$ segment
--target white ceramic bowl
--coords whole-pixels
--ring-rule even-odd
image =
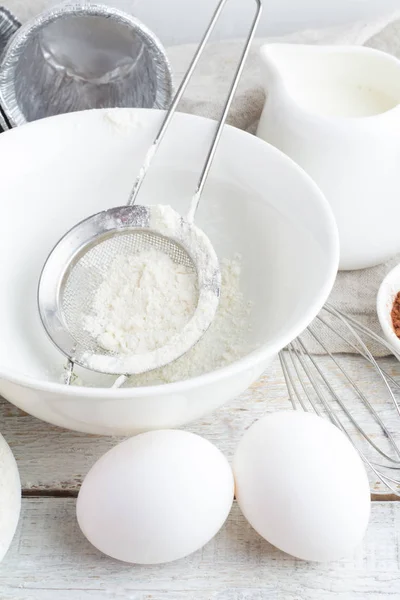
[[[380,286],[377,297],[377,312],[379,321],[383,332],[386,339],[395,352],[400,353],[400,340],[395,333],[392,324],[391,312],[395,298],[400,289],[400,264],[398,264],[385,277]]]
[[[333,285],[338,263],[338,240],[336,226],[329,205],[313,181],[285,155],[257,138],[232,127],[226,127],[213,165],[196,220],[211,239],[219,256],[231,257],[236,251],[243,255],[242,285],[247,298],[254,301],[250,341],[257,349],[229,366],[190,380],[166,385],[115,390],[102,387],[67,387],[59,383],[64,359],[48,340],[40,322],[36,302],[38,277],[49,250],[70,227],[83,218],[106,207],[124,204],[147,149],[160,124],[161,112],[149,110],[117,109],[68,114],[38,121],[0,135],[1,193],[0,249],[0,393],[23,410],[51,423],[84,432],[104,434],[130,434],[144,430],[180,426],[209,412],[241,393],[259,377],[277,352],[306,327],[322,307]],[[182,214],[187,210],[215,125],[213,121],[178,113],[160,148],[141,192],[141,203],[169,203]]]

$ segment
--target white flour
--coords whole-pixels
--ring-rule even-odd
[[[220,264],[222,279],[220,302],[214,319],[209,329],[194,347],[177,360],[159,369],[131,377],[125,385],[134,387],[163,384],[184,380],[204,374],[227,365],[242,357],[253,349],[254,345],[249,342],[250,318],[252,307],[252,303],[245,300],[240,288],[241,266],[241,259],[238,254],[233,260],[223,259]]]
[[[208,330],[196,345],[179,359],[161,368],[138,375],[130,377],[125,385],[133,387],[156,385],[181,381],[198,376],[230,364],[239,359],[255,348],[255,344],[249,341],[249,336],[252,306],[251,302],[246,301],[240,288],[241,268],[241,259],[238,254],[233,260],[223,259],[220,264],[222,277],[221,296],[217,311],[213,322]],[[75,385],[99,385],[91,377],[91,382],[85,382],[85,373],[82,369],[79,377],[73,381]],[[110,377],[109,384],[101,384],[111,386],[116,377]]]
[[[84,327],[104,349],[118,353],[143,354],[164,346],[176,334],[182,331],[195,312],[198,296],[196,273],[184,266],[176,263],[166,254],[155,249],[150,249],[133,255],[120,255],[115,258],[110,268],[109,275],[100,286],[94,298],[92,314],[85,317]]]
[[[81,356],[81,364],[96,371],[107,373],[142,373],[169,363],[185,353],[199,340],[212,322],[219,302],[220,282],[220,272],[217,255],[206,235],[192,223],[188,223],[168,205],[141,206],[135,205],[128,217],[145,231],[148,227],[151,232],[172,239],[177,247],[184,248],[197,270],[196,276],[191,270],[176,264],[172,259],[154,248],[128,256],[118,255],[107,271],[94,299],[91,314],[83,318],[84,328],[103,350],[95,352],[87,349]],[[125,218],[126,207],[119,210],[116,220]]]

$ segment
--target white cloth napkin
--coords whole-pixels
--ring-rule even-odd
[[[228,120],[230,124],[253,133],[261,113],[264,101],[258,53],[259,47],[266,42],[281,41],[296,43],[337,44],[350,44],[365,45],[385,51],[400,57],[400,10],[368,23],[363,22],[326,29],[304,31],[277,38],[257,39],[253,45]],[[231,40],[209,44],[180,107],[182,111],[213,118],[218,117],[243,45],[243,40]],[[375,306],[377,290],[384,276],[400,259],[400,254],[386,263],[376,267],[359,271],[339,273],[329,301],[336,307],[352,315],[376,332],[381,333],[376,314]],[[3,4],[13,12],[20,20],[24,21],[49,6],[56,3],[52,0],[4,0]],[[182,77],[197,45],[191,44],[172,47],[167,50],[175,76],[176,83]],[[335,340],[329,335],[328,346],[332,352],[346,352],[350,349],[339,338]],[[113,0],[108,3],[129,10],[130,0]],[[382,347],[375,345],[372,349],[376,355],[388,354]],[[311,349],[316,352],[320,352],[321,348],[311,343]]]

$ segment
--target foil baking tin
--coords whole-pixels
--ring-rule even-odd
[[[42,118],[63,113],[94,108],[120,107],[165,108],[169,105],[173,91],[171,70],[163,47],[153,33],[139,21],[130,15],[112,7],[98,4],[76,4],[59,5],[46,11],[18,29],[9,42],[0,63],[0,104],[9,126],[16,126]]]

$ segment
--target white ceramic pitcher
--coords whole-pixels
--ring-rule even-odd
[[[267,98],[256,134],[280,149],[291,157],[309,173],[320,187],[331,204],[338,223],[341,246],[340,268],[344,270],[363,268],[379,264],[400,250],[400,61],[385,53],[365,47],[339,46],[317,46],[282,44],[266,44],[261,49]]]

